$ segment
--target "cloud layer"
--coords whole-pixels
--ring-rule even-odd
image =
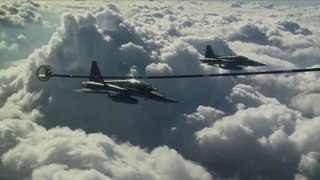
[[[183,1],[164,4],[157,2],[129,4],[124,5],[120,3],[108,4],[101,2],[101,8],[84,3],[76,7],[69,4],[61,9],[60,5],[47,3],[46,6],[59,8],[63,11],[70,11],[61,15],[61,23],[52,35],[49,42],[29,55],[27,60],[9,68],[0,71],[0,123],[1,153],[0,176],[5,178],[62,179],[208,179],[216,178],[255,179],[263,178],[276,179],[319,179],[319,130],[320,123],[318,105],[320,87],[317,73],[296,74],[275,76],[237,77],[227,77],[211,79],[153,80],[148,81],[163,93],[182,101],[182,104],[166,104],[140,99],[140,103],[135,106],[115,103],[103,95],[81,95],[71,91],[80,87],[81,80],[74,80],[53,78],[44,84],[35,78],[35,69],[42,64],[49,64],[56,73],[88,74],[91,60],[97,61],[103,74],[108,75],[150,75],[216,73],[225,71],[214,67],[200,64],[198,59],[204,52],[206,44],[210,44],[217,54],[241,54],[269,65],[265,68],[276,69],[302,67],[318,65],[319,24],[312,24],[317,12],[314,7],[303,7],[277,6],[270,4],[248,3],[194,2]],[[14,36],[21,41],[29,41],[24,35]],[[255,15],[262,12],[266,14],[264,20]],[[197,7],[203,7],[202,12],[197,11]],[[212,6],[216,10],[212,14]],[[4,39],[6,34],[0,34]],[[82,7],[89,7],[87,11]]]
[[[48,130],[44,129],[33,122],[26,120],[25,121],[8,119],[1,121],[1,147],[5,152],[2,156],[2,166],[3,170],[10,178],[19,179],[30,176],[34,179],[52,179],[59,178],[66,179],[70,178],[91,179],[210,179],[211,175],[202,167],[194,164],[193,162],[186,160],[174,150],[164,146],[156,148],[149,153],[144,150],[126,143],[118,144],[108,137],[102,134],[87,134],[81,130],[72,130],[66,127],[62,128],[58,127]]]
[[[27,24],[36,23],[40,25],[42,24],[42,17],[38,13],[34,13],[34,9],[35,11],[40,5],[31,1],[20,1],[22,2],[18,2],[4,3],[0,8],[0,25],[3,26],[11,28],[24,28]]]

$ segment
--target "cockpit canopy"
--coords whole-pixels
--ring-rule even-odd
[[[158,90],[157,89],[152,87],[149,83],[142,81],[141,81],[134,79],[130,79],[129,81],[132,86],[137,88],[146,90],[151,91],[153,90],[154,91]]]
[[[249,59],[247,57],[243,56],[239,56],[239,59],[245,59],[243,60]]]

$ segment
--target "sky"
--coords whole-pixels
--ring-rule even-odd
[[[41,82],[36,78],[35,71],[41,64],[49,64],[55,73],[89,75],[91,61],[97,61],[103,75],[165,75],[223,73],[229,71],[199,63],[198,59],[203,56],[207,44],[211,45],[215,54],[226,55],[234,54],[243,55],[268,65],[263,67],[248,67],[243,71],[253,71],[319,67],[320,57],[320,4],[314,1],[308,2],[221,1],[2,1],[0,10],[0,179],[149,179],[282,179],[311,180],[320,178],[320,81],[318,72],[294,74],[206,78],[194,79],[147,80],[165,95],[183,102],[178,104],[168,104],[142,99],[135,105],[112,102],[106,95],[79,94],[72,91],[81,88],[81,79],[53,78],[46,82]]]

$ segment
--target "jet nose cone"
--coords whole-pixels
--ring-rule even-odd
[[[266,66],[268,65],[258,62],[257,61],[257,66]]]
[[[251,65],[254,66],[265,66],[267,65],[253,60],[250,60]]]

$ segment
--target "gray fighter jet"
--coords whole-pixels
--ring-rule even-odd
[[[217,65],[221,68],[229,70],[242,70],[244,65],[246,67],[249,66],[266,66],[265,64],[252,60],[244,56],[226,56],[218,55],[214,54],[214,53],[210,45],[207,45],[205,54],[205,58],[199,58],[200,62],[205,63],[209,65]]]
[[[179,101],[174,100],[163,95],[158,92],[158,90],[146,82],[135,79],[106,80],[101,75],[97,62],[93,61],[91,66],[91,70],[89,80],[82,83],[83,88],[75,90],[74,91],[81,93],[99,93],[106,94],[113,101],[117,102],[131,104],[135,104],[139,101],[131,96],[141,97],[142,98],[149,99],[166,103],[179,103]],[[83,78],[87,76],[60,75],[53,75],[51,70],[48,65],[44,65],[39,67],[37,74],[38,79],[42,81],[46,81],[52,76],[65,77]]]

